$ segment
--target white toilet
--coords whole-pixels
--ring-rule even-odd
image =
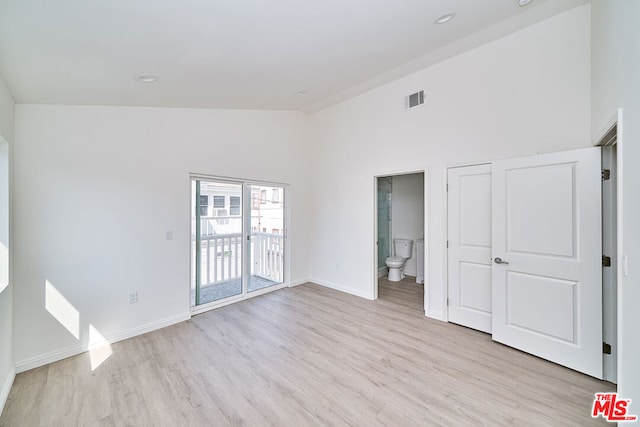
[[[394,239],[394,256],[386,258],[386,264],[389,269],[388,276],[388,281],[399,281],[403,279],[404,275],[403,271],[407,260],[412,257],[413,245],[413,240],[405,239]]]

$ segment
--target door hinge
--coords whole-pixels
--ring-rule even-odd
[[[612,349],[611,345],[605,342],[603,342],[603,354],[610,354],[612,353]]]
[[[446,303],[448,307],[450,304],[450,298],[447,298]]]
[[[446,248],[449,248],[449,242],[447,239],[446,244]]]
[[[610,180],[611,174],[611,170],[609,169],[602,169],[601,176],[603,181]]]
[[[611,257],[610,257],[603,255],[602,258],[602,266],[605,267],[611,267]]]

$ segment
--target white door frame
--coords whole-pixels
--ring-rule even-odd
[[[622,365],[618,364],[618,356],[621,343],[621,318],[622,280],[624,272],[623,264],[625,263],[623,251],[622,208],[623,187],[622,178],[623,132],[622,128],[623,122],[623,110],[621,107],[610,120],[608,125],[595,142],[593,146],[610,147],[615,146],[615,164],[613,165],[616,189],[616,207],[608,206],[614,210],[616,219],[616,228],[615,232],[616,242],[615,253],[611,256],[615,263],[611,268],[615,269],[616,280],[615,287],[616,293],[614,297],[617,303],[613,313],[608,306],[603,306],[603,322],[614,322],[617,330],[615,338],[608,343],[612,345],[612,357],[603,357],[603,368],[604,380],[612,382],[617,384],[619,378],[623,378]],[[610,340],[611,337],[603,336],[603,340]],[[603,199],[603,210],[607,208]],[[606,232],[606,226],[602,232]]]
[[[398,176],[422,173],[424,182],[424,212],[423,225],[425,237],[424,254],[424,270],[425,274],[424,283],[424,309],[427,310],[428,270],[429,261],[428,226],[428,169],[421,169],[423,170],[396,171],[385,173],[378,173],[373,175],[373,232],[373,260],[374,272],[371,295],[373,300],[378,300],[378,232],[377,198],[378,186],[378,178]]]

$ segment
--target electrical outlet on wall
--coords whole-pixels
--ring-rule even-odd
[[[167,230],[169,231],[165,231],[165,240],[173,240],[173,234],[172,230]]]
[[[134,304],[138,302],[138,296],[137,292],[131,292],[133,293],[129,293],[129,304]]]

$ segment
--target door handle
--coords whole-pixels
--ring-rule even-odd
[[[497,264],[504,264],[508,265],[510,263],[506,261],[503,261],[500,257],[496,257],[495,259],[494,257],[494,262]]]

